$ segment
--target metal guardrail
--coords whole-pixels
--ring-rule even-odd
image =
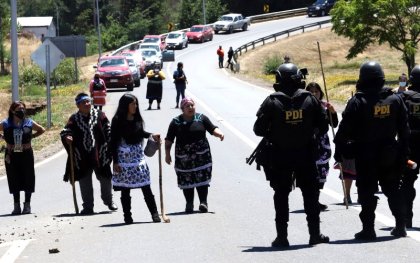
[[[249,48],[255,49],[255,46],[261,43],[263,45],[270,40],[276,41],[278,37],[282,36],[287,34],[287,37],[289,37],[291,33],[302,30],[302,32],[305,32],[305,29],[315,27],[319,27],[320,29],[323,24],[327,24],[331,22],[331,19],[330,19],[322,21],[308,24],[293,28],[276,33],[263,37],[245,44],[241,46],[234,50],[234,62],[236,65],[236,60],[239,54],[241,56],[243,51],[247,52]]]
[[[263,14],[259,15],[249,16],[251,23],[255,23],[285,18],[289,17],[302,15],[306,14],[306,12],[307,8],[299,8],[301,9],[296,9],[277,12]],[[133,45],[138,45],[142,42],[140,40],[128,44],[119,48],[111,53],[110,55],[114,55],[128,48]],[[189,29],[181,29],[178,31],[186,31]],[[165,35],[167,34],[163,34],[161,35]],[[208,24],[211,25],[213,24]]]

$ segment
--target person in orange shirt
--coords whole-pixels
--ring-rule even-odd
[[[100,109],[98,110],[102,110],[102,105],[103,107],[106,103],[106,88],[105,83],[100,77],[99,73],[95,73],[94,78],[91,82],[90,81],[89,88],[90,94],[93,100],[93,103],[94,107]]]
[[[219,46],[219,49],[217,49],[217,53],[219,61],[219,68],[223,68],[224,54],[224,50],[223,52],[222,46]]]

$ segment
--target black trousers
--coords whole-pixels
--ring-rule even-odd
[[[263,168],[267,178],[270,180],[270,185],[274,191],[274,205],[276,213],[276,228],[278,237],[287,237],[287,229],[289,218],[289,211],[288,196],[292,190],[293,184],[296,178],[297,186],[301,189],[304,203],[304,207],[307,218],[309,233],[315,236],[320,234],[320,223],[319,190],[318,180],[316,179],[317,173],[315,162],[309,160],[305,161],[300,160],[297,164],[290,163],[282,167],[272,169],[268,168]]]
[[[413,217],[413,203],[416,196],[416,190],[414,186],[415,182],[418,178],[419,168],[417,167],[416,169],[412,170],[405,170],[403,175],[402,182],[402,188],[403,198],[406,210],[406,214],[405,214],[407,221],[411,221]],[[420,160],[414,160],[418,163],[418,165]]]
[[[375,213],[378,198],[375,195],[378,189],[378,181],[383,192],[387,198],[389,207],[396,221],[396,224],[404,224],[405,220],[405,206],[403,200],[403,195],[401,189],[401,172],[395,163],[387,164],[389,165],[379,164],[378,160],[360,159],[356,159],[356,170],[357,174],[356,185],[358,189],[359,202],[360,202],[362,209],[359,215],[363,225],[363,229],[374,229]]]
[[[209,185],[206,185],[202,186],[196,187],[197,192],[199,197],[200,203],[207,203],[208,189]],[[183,189],[183,192],[187,203],[193,203],[194,201],[194,188],[189,188],[187,189]]]
[[[158,213],[156,204],[154,196],[151,189],[150,185],[148,185],[142,187],[143,196],[149,211],[152,215],[156,213]],[[130,190],[132,189],[127,188],[121,190],[121,201],[123,209],[124,214],[127,215],[131,215],[131,201]]]

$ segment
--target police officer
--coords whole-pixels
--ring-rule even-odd
[[[409,117],[410,135],[409,140],[410,152],[409,159],[420,165],[420,66],[418,65],[412,69],[409,79],[411,85],[407,91],[403,92],[403,98],[407,106]],[[403,175],[403,187],[402,187],[406,209],[406,227],[410,228],[412,227],[413,209],[413,202],[416,195],[416,191],[414,187],[414,184],[418,177],[419,170],[418,166],[414,169],[405,168]]]
[[[260,107],[257,113],[257,119],[254,125],[254,131],[257,136],[263,136],[268,142],[263,150],[264,160],[256,160],[263,167],[266,177],[274,191],[274,203],[276,214],[276,223],[277,237],[272,243],[272,247],[288,247],[287,230],[289,218],[288,196],[291,191],[295,179],[302,192],[310,237],[309,244],[329,243],[329,238],[320,233],[320,220],[319,193],[314,152],[314,136],[316,132],[324,133],[328,130],[328,126],[326,114],[319,102],[310,92],[303,90],[305,84],[302,80],[304,76],[295,64],[285,63],[280,65],[276,73],[276,82],[273,86],[276,92],[267,97]]]
[[[335,138],[336,149],[347,158],[355,158],[357,178],[356,183],[359,199],[362,209],[359,215],[363,226],[363,230],[355,234],[355,239],[362,240],[376,240],[376,234],[374,229],[375,213],[378,198],[374,195],[378,188],[378,180],[384,194],[387,198],[390,209],[396,221],[396,226],[392,229],[391,234],[397,237],[407,236],[405,225],[404,212],[400,187],[402,169],[407,160],[409,127],[407,121],[407,110],[401,97],[393,93],[392,90],[383,86],[385,79],[383,71],[379,63],[371,61],[362,64],[356,86],[358,92],[350,99],[342,116],[343,117]],[[334,155],[337,161],[342,161],[340,156]],[[351,147],[346,143],[352,141]],[[398,140],[395,139],[398,134]]]

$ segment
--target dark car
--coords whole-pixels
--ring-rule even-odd
[[[213,30],[210,26],[200,25],[195,25],[190,28],[190,31],[187,32],[188,41],[191,42],[198,42],[202,43],[206,41],[211,41],[213,38]]]
[[[330,11],[333,7],[336,1],[337,0],[317,0],[316,2],[311,5],[307,8],[307,13],[308,17],[315,16],[323,16],[328,15]]]
[[[134,80],[132,74],[132,72],[129,67],[129,64],[125,56],[105,56],[100,58],[98,65],[96,67],[97,71],[100,75],[100,78],[104,80],[106,85],[107,89],[112,88],[120,88],[127,87],[127,91],[132,91],[134,86]]]

